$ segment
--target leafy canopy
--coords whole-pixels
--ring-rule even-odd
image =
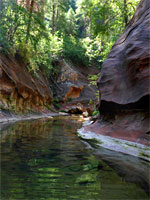
[[[31,1],[23,0],[2,0],[0,3],[0,45],[5,52],[9,51],[13,54],[20,54],[28,64],[29,70],[37,71],[35,70],[42,69],[49,73],[53,67],[53,61],[63,58],[71,59],[73,62],[90,66],[94,65],[101,68],[103,62],[106,58],[109,51],[116,40],[125,28],[128,22],[131,18],[139,1],[139,0],[82,0],[29,0]]]

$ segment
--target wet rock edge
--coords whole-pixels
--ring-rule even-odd
[[[84,127],[81,128],[77,130],[78,134],[79,137],[85,140],[90,140],[94,141],[97,147],[101,147],[118,152],[130,155],[141,158],[147,161],[150,161],[150,147],[146,146],[142,144],[137,143],[125,140],[111,137],[109,136],[105,136],[98,134],[95,133],[90,131],[85,131]]]

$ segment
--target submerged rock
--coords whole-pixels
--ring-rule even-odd
[[[133,17],[126,28],[124,32],[114,45],[111,50],[106,61],[104,62],[100,77],[98,81],[98,86],[101,96],[101,100],[99,104],[99,108],[100,114],[98,120],[93,124],[83,128],[80,134],[85,138],[95,137],[99,140],[101,139],[96,136],[100,136],[104,142],[103,146],[108,148],[142,157],[139,153],[130,152],[133,150],[125,151],[121,151],[121,144],[119,150],[119,145],[115,148],[112,139],[109,145],[106,145],[106,139],[114,138],[118,138],[119,142],[124,141],[128,141],[137,144],[139,143],[148,146],[150,145],[149,130],[149,107],[150,85],[150,72],[149,74],[150,66],[150,25],[149,27],[150,19],[150,4],[149,0],[142,0],[139,5]],[[150,150],[147,146],[146,155]],[[140,148],[139,144],[136,148]],[[143,150],[141,154],[145,154]]]

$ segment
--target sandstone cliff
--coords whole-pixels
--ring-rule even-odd
[[[89,112],[90,115],[92,111],[95,107],[95,104],[98,103],[96,93],[98,88],[94,85],[90,85],[89,82],[90,82],[88,78],[89,74],[93,75],[94,74],[98,74],[99,72],[98,68],[94,67],[82,66],[78,66],[74,64],[71,61],[63,59],[56,64],[60,66],[60,71],[57,77],[56,81],[57,87],[54,87],[53,93],[60,99],[60,110],[64,110],[64,111],[76,114],[80,114],[85,111]],[[93,103],[89,104],[90,100]]]
[[[47,80],[45,76],[44,78],[42,74],[39,70],[36,76],[30,72],[28,71],[27,67],[20,57],[18,56],[15,58],[9,55],[5,55],[1,53],[0,54],[0,104],[2,108],[9,109],[13,109],[15,110],[24,112],[25,111],[31,110],[39,112],[46,110],[46,106],[51,106],[52,98],[52,93]]]
[[[100,96],[101,100],[99,104],[99,109],[100,113],[99,118],[95,123],[83,129],[85,134],[89,132],[95,133],[98,135],[102,135],[125,140],[150,146],[149,139],[150,134],[149,125],[149,106],[150,84],[150,15],[150,0],[142,0],[139,5],[133,17],[126,28],[124,32],[114,45],[111,50],[106,61],[104,62],[102,70],[98,82],[98,87],[100,92]]]

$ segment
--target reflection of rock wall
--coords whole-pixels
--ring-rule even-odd
[[[131,141],[138,143],[141,143],[146,145],[150,145],[149,140],[149,116],[148,112],[149,106],[150,84],[150,15],[150,0],[142,0],[139,5],[133,17],[124,32],[114,45],[108,56],[107,60],[104,62],[100,77],[98,81],[98,86],[100,91],[101,97],[101,101],[99,106],[100,114],[99,120],[94,124],[84,129],[89,130],[98,134]]]
[[[24,64],[20,58],[15,59],[10,56],[6,56],[2,54],[0,54],[1,59],[0,62],[0,98],[1,102],[6,106],[4,107],[16,109],[23,111],[30,109],[31,109],[39,111],[44,109],[44,107],[48,104],[50,105],[52,101],[52,94],[47,82],[46,77],[45,79],[39,70],[38,75],[38,77],[36,77],[30,73],[28,71]]]

